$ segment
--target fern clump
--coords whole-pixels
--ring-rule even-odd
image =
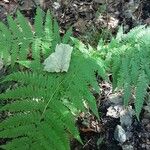
[[[133,93],[135,96],[135,109],[138,119],[143,105],[144,99],[145,96],[147,92],[147,88],[150,82],[150,27],[141,26],[137,26],[139,27],[136,27],[131,30],[126,34],[123,33],[123,31],[122,27],[120,28],[118,33],[115,39],[112,39],[110,43],[106,46],[104,44],[102,40],[100,40],[98,47],[99,50],[101,50],[101,54],[104,58],[110,70],[108,71],[112,72],[113,80],[113,87],[118,89],[122,88],[124,91],[124,104],[127,105]]]
[[[0,23],[0,35],[1,33],[0,42],[0,46],[1,52],[0,50],[0,55],[5,63],[9,65],[11,63],[12,67],[17,62],[26,65],[27,57],[28,59],[29,60],[36,60],[36,62],[40,62],[41,60],[40,56],[43,55],[43,57],[47,57],[50,53],[52,49],[54,49],[56,45],[62,42],[63,43],[67,43],[71,34],[72,33],[71,28],[67,31],[63,38],[60,37],[58,24],[56,20],[52,18],[52,17],[49,11],[46,15],[45,18],[45,22],[43,19],[44,12],[41,9],[37,8],[34,24],[33,28],[31,28],[31,26],[25,18],[20,12],[17,12],[17,16],[15,20],[10,16],[7,17],[8,27],[6,26],[1,22]]]
[[[95,115],[99,117],[96,105],[96,102],[91,92],[90,87],[91,87],[98,91],[99,89],[95,76],[96,70],[100,75],[104,76],[105,72],[101,65],[99,65],[92,55],[88,55],[79,48],[77,43],[73,41],[73,50],[69,70],[63,73],[57,72],[52,73],[44,70],[43,61],[54,51],[57,44],[62,43],[68,43],[71,32],[70,28],[63,37],[60,37],[58,23],[51,18],[49,11],[46,15],[46,19],[43,25],[42,12],[38,7],[35,19],[34,27],[34,31],[32,31],[26,20],[19,12],[16,20],[15,20],[8,16],[8,21],[9,27],[7,27],[1,23],[0,26],[0,31],[2,36],[0,40],[0,56],[6,65],[10,65],[14,68],[17,62],[19,65],[20,69],[16,71],[5,77],[1,84],[9,83],[13,81],[17,84],[16,88],[10,89],[5,92],[0,94],[0,100],[10,100],[10,103],[8,103],[1,108],[1,112],[9,112],[10,115],[1,122],[0,138],[4,138],[9,139],[6,144],[1,146],[1,148],[9,150],[29,150],[27,149],[35,150],[66,150],[70,149],[69,143],[70,135],[72,136],[81,142],[80,136],[75,124],[75,120],[73,111],[73,107],[79,111],[86,111],[83,102],[86,102]],[[90,48],[84,47],[85,52]]]

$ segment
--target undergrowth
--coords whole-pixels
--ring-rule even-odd
[[[133,29],[125,35],[121,27],[116,37],[111,40],[111,42],[106,45],[102,38],[99,42],[96,50],[89,45],[87,46],[77,39],[72,37],[70,38],[72,32],[70,28],[63,37],[60,36],[58,22],[47,12],[45,19],[43,21],[44,12],[39,8],[37,9],[33,28],[31,27],[19,11],[15,20],[9,15],[7,21],[9,26],[7,26],[0,22],[0,57],[5,65],[5,67],[10,66],[12,67],[12,73],[1,79],[1,84],[15,83],[14,87],[6,90],[5,92],[0,94],[1,101],[7,101],[8,103],[1,107],[0,112],[6,112],[7,116],[1,123],[0,138],[8,139],[7,140],[6,144],[1,146],[1,148],[9,150],[26,150],[30,149],[45,150],[66,150],[70,149],[70,138],[73,137],[82,143],[77,129],[75,123],[76,116],[81,112],[86,110],[85,106],[89,108],[95,115],[98,119],[99,117],[95,99],[91,92],[94,90],[99,92],[99,87],[95,75],[98,73],[104,80],[106,77],[105,70],[112,74],[113,80],[113,88],[118,90],[122,89],[124,94],[124,103],[126,107],[134,95],[135,110],[137,118],[139,117],[150,80],[150,27],[140,26]],[[71,47],[72,51],[71,58],[66,59],[67,55],[66,50],[61,47],[62,46]],[[54,71],[56,66],[58,71],[52,72],[44,68],[45,60],[48,60],[46,65],[53,67]],[[60,49],[62,54],[58,53],[61,60],[56,60],[56,53],[58,46]],[[63,62],[61,65],[57,61]],[[69,69],[63,68],[67,66]]]
[[[2,23],[0,23],[0,34],[2,35],[0,41],[0,56],[3,60],[5,67],[11,65],[12,69],[12,73],[4,78],[0,84],[10,83],[15,83],[15,88],[7,89],[5,93],[0,93],[0,99],[3,101],[7,100],[9,102],[1,108],[1,112],[5,112],[9,115],[1,122],[0,137],[1,138],[7,139],[6,144],[1,146],[1,148],[9,150],[29,150],[27,149],[36,150],[66,150],[70,149],[70,137],[73,137],[82,143],[77,129],[75,123],[75,115],[82,111],[86,111],[84,104],[86,104],[99,119],[99,116],[94,96],[92,94],[93,89],[99,92],[99,88],[95,76],[96,71],[104,78],[105,73],[104,69],[98,64],[96,59],[84,51],[88,51],[90,49],[86,47],[81,50],[76,39],[72,39],[73,52],[72,53],[69,69],[67,72],[47,72],[44,68],[43,62],[48,56],[52,54],[60,43],[68,44],[71,33],[71,27],[62,38],[61,35],[60,37],[58,24],[56,20],[52,18],[49,12],[47,12],[45,21],[43,21],[43,13],[38,7],[36,14],[33,28],[32,29],[26,20],[19,11],[17,14],[17,18],[13,19],[10,15],[8,18],[8,27]],[[64,52],[62,59],[66,57]],[[50,63],[57,63],[55,61]]]
[[[103,40],[102,39],[99,41],[98,48],[97,48],[100,53],[101,57],[103,57],[109,69],[108,70],[111,74],[112,72],[113,82],[113,89],[123,90],[124,96],[123,95],[125,107],[126,106],[134,99],[135,109],[137,118],[139,119],[140,112],[141,112],[144,101],[144,99],[147,93],[147,89],[150,83],[150,27],[145,27],[144,25],[142,26],[138,26],[134,28],[129,32],[126,34],[123,33],[123,29],[121,26],[115,39],[114,37],[109,44],[105,45]]]

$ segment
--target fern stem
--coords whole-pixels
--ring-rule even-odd
[[[53,98],[55,94],[60,87],[60,86],[63,82],[65,80],[62,80],[58,85],[52,95],[49,100],[45,106],[41,116],[40,121],[41,121],[46,110],[49,104]]]

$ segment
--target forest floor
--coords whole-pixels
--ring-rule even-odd
[[[111,37],[115,35],[119,26],[123,25],[125,31],[128,32],[132,28],[138,25],[145,24],[150,25],[150,0],[0,0],[0,20],[6,24],[6,17],[9,13],[15,16],[16,11],[19,10],[23,13],[32,24],[34,20],[35,10],[39,6],[45,11],[50,9],[53,14],[57,19],[61,28],[60,31],[64,35],[65,30],[72,26],[74,36],[79,38],[86,43],[90,43],[91,45],[96,47],[96,45],[101,37],[108,41]],[[99,122],[90,112],[80,114],[77,121],[77,125],[79,129],[84,145],[79,144],[78,142],[73,140],[71,143],[72,150],[139,150],[150,150],[150,102],[144,104],[142,112],[140,118],[139,122],[134,115],[133,111],[134,107],[132,103],[130,104],[128,108],[124,108],[123,105],[122,95],[121,91],[116,93],[113,92],[111,83],[104,82],[100,82],[99,84],[101,88],[101,93],[95,93],[94,96],[96,97],[97,103],[101,118]]]

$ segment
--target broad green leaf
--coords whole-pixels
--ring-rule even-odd
[[[43,65],[44,63],[44,70],[50,72],[66,72],[68,71],[71,58],[71,54],[73,49],[74,48],[67,44],[60,44],[56,46],[55,52],[50,55],[44,62]]]

